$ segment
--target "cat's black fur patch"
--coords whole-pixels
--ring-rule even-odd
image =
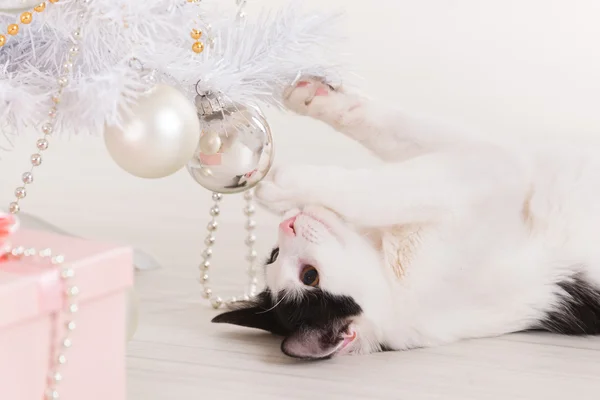
[[[283,326],[278,319],[277,315],[272,310],[274,304],[271,299],[271,294],[267,291],[263,291],[251,301],[239,303],[234,310],[217,315],[212,321],[214,323],[225,323],[264,330],[280,336],[285,336],[291,333],[288,329]]]
[[[380,343],[380,352],[390,352],[397,351],[391,347],[390,347],[387,345],[382,343],[381,345]]]
[[[561,304],[557,309],[549,313],[541,323],[541,328],[550,332],[568,335],[600,335],[600,288],[594,287],[580,276],[576,276],[571,280],[559,283],[558,286],[562,289]]]
[[[313,289],[305,291],[300,299],[289,299],[285,292],[280,292],[276,303],[273,299],[271,292],[267,289],[258,295],[254,301],[243,303],[235,310],[218,315],[211,321],[217,323],[227,323],[265,330],[278,335],[286,336],[302,328],[313,328],[326,329],[338,321],[343,321],[350,317],[356,316],[362,313],[362,309],[351,297],[331,294],[320,289]]]
[[[274,247],[276,248],[273,248],[269,256],[266,261],[265,266],[267,266],[274,263],[277,259],[279,254],[279,247]]]
[[[284,300],[273,310],[276,314],[281,324],[291,330],[295,330],[303,326],[316,327],[321,327],[336,321],[359,315],[362,311],[361,307],[350,297],[346,296],[332,294],[317,288],[305,291],[300,299],[288,300]],[[278,298],[280,299],[287,294],[280,292]]]

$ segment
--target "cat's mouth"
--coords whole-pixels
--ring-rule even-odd
[[[285,339],[281,346],[283,353],[291,357],[304,360],[317,361],[325,360],[342,355],[348,354],[352,351],[351,346],[356,340],[358,336],[357,332],[351,326],[341,332],[336,334],[332,332],[320,329],[313,329],[311,334],[292,335]],[[332,337],[336,340],[331,342]]]
[[[334,351],[326,358],[330,358],[336,356],[347,354],[351,351],[350,347],[356,340],[358,335],[356,331],[352,328],[348,328],[342,335],[340,338],[341,340]]]
[[[357,337],[357,333],[354,329],[350,328],[348,332],[348,333],[343,336],[343,341],[340,347],[337,351],[336,354],[340,354],[341,353],[351,344],[355,341]]]

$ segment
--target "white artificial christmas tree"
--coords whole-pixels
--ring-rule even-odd
[[[275,13],[265,12],[254,20],[241,17],[222,0],[58,0],[39,3],[38,11],[33,10],[39,2],[15,0],[0,0],[0,97],[2,130],[4,134],[16,133],[39,125],[46,120],[51,98],[59,88],[58,78],[68,78],[53,127],[58,134],[102,134],[105,123],[117,123],[120,119],[119,109],[130,107],[144,89],[161,82],[174,86],[192,102],[196,94],[196,84],[200,81],[199,90],[223,93],[234,102],[278,104],[283,89],[298,72],[323,74],[332,66],[323,45],[331,43],[333,15],[303,13],[297,1],[287,4]],[[66,57],[77,40],[78,53],[72,68],[66,74],[63,68]],[[13,36],[7,32],[12,24],[18,25],[18,33]],[[202,50],[199,54],[192,50],[195,43],[201,43]],[[154,71],[154,81],[141,72]],[[200,33],[199,39],[192,38],[192,29]],[[21,22],[24,16],[30,15],[30,23]]]
[[[145,177],[163,177],[187,165],[194,180],[213,191],[214,204],[201,269],[202,294],[217,308],[236,299],[225,300],[213,293],[207,282],[221,194],[246,191],[247,238],[249,283],[245,294],[237,299],[246,299],[256,292],[256,256],[251,188],[267,173],[272,161],[272,135],[258,105],[281,107],[283,92],[302,75],[337,76],[330,46],[336,38],[333,30],[338,14],[303,13],[300,0],[291,0],[275,12],[266,10],[252,20],[243,13],[246,0],[37,0],[0,0],[0,150],[11,150],[11,137],[28,132],[38,132],[29,170],[22,172],[8,211],[20,213],[27,191],[55,136],[104,135],[109,151],[117,163],[134,175]]]

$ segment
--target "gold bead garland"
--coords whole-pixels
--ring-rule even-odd
[[[19,20],[21,24],[26,25],[30,24],[33,20],[33,14],[31,11],[27,11],[20,14]],[[20,28],[18,23],[14,23],[7,26],[7,34],[11,36],[16,36],[20,32]],[[33,8],[33,11],[39,13],[43,12],[46,8],[46,3],[42,2]],[[6,36],[0,33],[0,47],[2,47],[6,44],[7,40]],[[56,3],[60,0],[47,0],[51,3]]]
[[[191,34],[192,39],[197,40],[201,39],[202,33],[201,31],[196,29],[192,29]]]
[[[203,32],[197,29],[192,29],[190,33],[191,38],[195,40],[195,41],[192,46],[192,50],[196,53],[198,54],[203,52],[204,48],[204,43],[200,41]]]
[[[17,24],[10,24],[7,29],[7,33],[10,35],[14,36],[18,34],[19,30],[19,25]]]
[[[203,52],[205,47],[204,43],[200,41],[201,38],[203,34],[201,30],[197,29],[192,29],[190,33],[191,38],[196,41],[192,44],[192,51],[193,51],[198,54]],[[199,0],[187,0],[188,3],[198,3],[201,1]]]
[[[196,41],[192,46],[192,50],[196,53],[201,53],[204,49],[204,45],[202,42]]]
[[[23,12],[20,17],[20,19],[21,23],[26,24],[30,24],[32,21],[32,13],[30,12]]]

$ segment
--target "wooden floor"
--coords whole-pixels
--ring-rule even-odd
[[[600,399],[600,338],[570,338],[537,334],[520,334],[497,338],[465,342],[437,348],[361,356],[348,356],[324,362],[310,363],[292,360],[279,353],[279,339],[255,331],[210,324],[215,311],[201,299],[195,266],[200,249],[190,244],[203,240],[189,238],[174,244],[173,249],[187,249],[173,252],[172,264],[155,271],[143,272],[138,276],[136,285],[140,303],[140,326],[128,349],[128,400],[251,399],[437,399],[484,400],[552,399],[571,400]],[[215,290],[234,290],[243,280],[243,237],[239,229],[231,229],[216,249],[216,258],[221,264],[215,278]],[[260,243],[261,251],[266,251],[271,243],[266,239]]]

